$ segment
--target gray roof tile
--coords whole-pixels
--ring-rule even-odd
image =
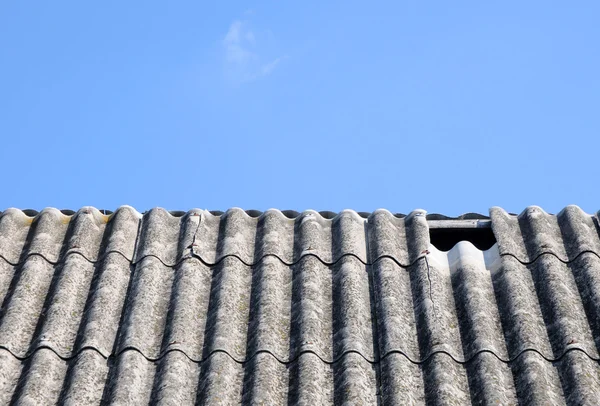
[[[7,209],[0,218],[0,404],[178,404],[405,404],[482,404],[593,404],[600,396],[600,244],[597,219],[570,205],[554,217],[533,206],[517,217],[497,208],[490,209],[492,228],[498,244],[482,253],[469,242],[461,242],[445,253],[430,245],[427,217],[420,209],[403,218],[380,209],[366,218],[347,210],[329,218],[311,210],[292,217],[276,210],[250,214],[234,208],[219,216],[198,208],[177,216],[156,208],[142,215],[126,205],[109,216],[87,206],[71,216],[47,208],[33,218],[19,210]]]
[[[494,207],[490,211],[494,232],[498,241],[498,247],[501,255],[514,255],[520,262],[529,263],[534,261],[541,255],[551,253],[564,262],[571,261],[584,252],[600,253],[600,240],[598,232],[598,224],[592,216],[586,214],[578,206],[568,206],[555,216],[545,213],[540,207],[530,206],[518,217],[510,215],[500,208]]]

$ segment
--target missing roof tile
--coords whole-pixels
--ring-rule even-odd
[[[430,242],[438,249],[442,251],[448,251],[454,247],[459,241],[469,241],[476,247],[481,250],[488,250],[496,243],[496,239],[492,229],[490,220],[434,220],[428,221],[429,227]]]

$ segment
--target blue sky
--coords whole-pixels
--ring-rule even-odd
[[[170,3],[148,2],[3,2],[0,7],[0,162],[2,173],[0,208],[76,208],[86,205],[112,210],[125,203],[142,211],[158,205],[176,211],[194,207],[221,210],[234,206],[263,210],[267,208],[370,211],[381,207],[405,213],[417,208],[449,215],[486,211],[493,205],[518,213],[528,205],[539,205],[551,213],[575,203],[591,214],[600,208],[598,169],[600,117],[600,2],[379,2],[222,2],[217,6],[182,1]]]

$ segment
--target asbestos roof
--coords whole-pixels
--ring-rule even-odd
[[[88,206],[71,215],[52,208],[35,213],[8,208],[0,218],[0,404],[42,405],[60,403],[77,405],[122,404],[361,404],[595,404],[600,398],[600,238],[597,218],[571,205],[555,216],[531,206],[517,216],[492,207],[489,219],[497,244],[483,252],[468,242],[460,242],[446,253],[430,245],[430,223],[451,220],[417,210],[406,216],[396,216],[383,209],[370,214],[346,211],[333,215],[311,211],[295,213],[272,210],[261,213],[232,209],[222,214],[199,210],[172,214],[160,208],[141,214],[126,205],[109,215]],[[477,222],[483,215],[462,217]]]

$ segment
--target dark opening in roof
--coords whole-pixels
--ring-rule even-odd
[[[431,244],[441,251],[448,251],[454,247],[458,242],[465,241],[469,241],[477,248],[481,250],[488,250],[497,242],[491,226],[491,222],[488,220],[479,221],[475,220],[468,221],[460,220],[439,220],[437,221],[429,221],[429,234]]]

